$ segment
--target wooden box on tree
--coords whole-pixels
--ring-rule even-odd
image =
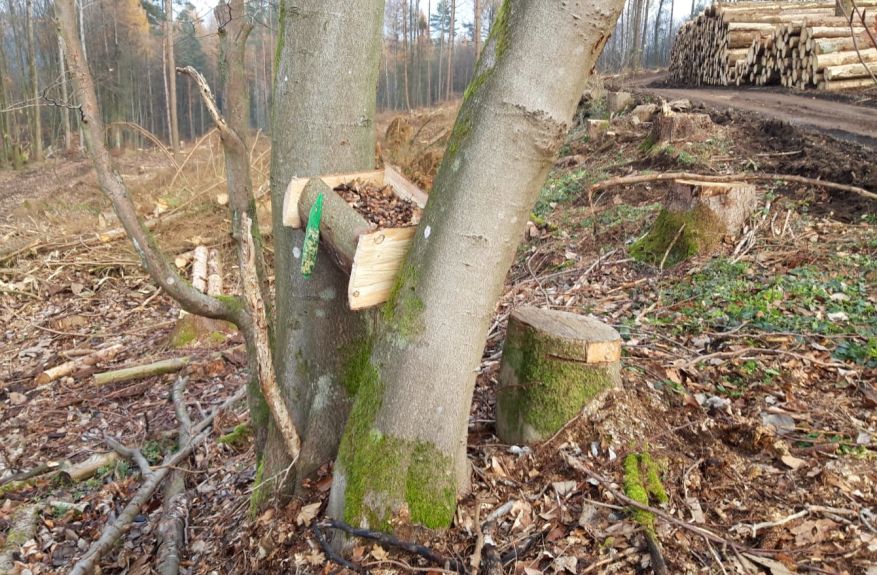
[[[621,338],[616,330],[594,318],[560,311],[524,306],[513,311],[509,319],[506,338],[498,380],[496,410],[496,432],[503,442],[514,444],[534,444],[550,438],[604,392],[621,384],[620,364]]]
[[[339,267],[350,275],[348,286],[348,303],[352,310],[366,309],[387,301],[417,228],[417,220],[399,227],[382,227],[366,218],[337,192],[336,188],[354,183],[385,188],[399,199],[411,202],[422,211],[429,196],[390,165],[381,170],[331,175],[315,178],[295,178],[289,183],[284,197],[283,224],[295,228],[304,228],[307,224],[308,216],[319,195],[323,194],[322,215],[319,228],[321,241]]]

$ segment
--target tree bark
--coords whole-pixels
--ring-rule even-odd
[[[393,298],[387,302],[371,354],[357,363],[354,375],[359,388],[337,457],[329,512],[353,524],[387,528],[392,515],[399,513],[426,527],[448,527],[454,515],[456,494],[468,488],[466,437],[476,374],[493,312],[537,194],[560,147],[590,73],[622,8],[622,0],[553,2],[541,0],[505,1],[497,18],[457,118],[446,153],[412,247],[398,279]]]
[[[36,62],[36,45],[34,36],[33,11],[33,0],[26,0],[26,23],[27,53],[30,87],[30,95],[32,99],[31,113],[32,117],[32,160],[39,161],[43,159],[43,153],[40,96]]]
[[[164,63],[166,70],[166,103],[168,115],[170,146],[176,158],[180,150],[177,111],[177,102],[174,49],[173,18],[173,5],[172,0],[164,0],[165,19],[163,23],[164,33]]]
[[[368,338],[366,328],[372,321],[371,313],[351,314],[346,305],[347,276],[322,252],[310,279],[302,278],[299,258],[304,232],[283,226],[283,202],[286,189],[292,177],[310,177],[328,174],[362,171],[373,167],[375,154],[374,119],[384,5],[383,0],[301,0],[294,11],[281,9],[273,101],[271,185],[276,252],[276,324],[273,355],[278,380],[304,442],[295,473],[284,473],[291,461],[274,429],[269,430],[262,477],[279,477],[274,487],[289,495],[297,484],[335,454],[352,398],[344,386],[344,366]]]
[[[65,105],[61,109],[63,131],[64,137],[64,149],[65,153],[70,151],[72,142],[71,133],[71,128],[68,104],[68,91],[65,62],[63,39],[59,35],[58,38],[60,78],[62,94],[62,101]]]
[[[474,0],[474,37],[475,59],[477,60],[480,54],[481,46],[481,0]]]

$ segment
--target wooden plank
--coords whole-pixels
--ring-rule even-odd
[[[398,197],[412,201],[422,209],[425,208],[428,199],[428,195],[402,175],[400,171],[387,163],[384,172],[384,181],[392,186],[394,191]]]
[[[417,229],[417,227],[392,228],[361,235],[353,261],[348,289],[348,302],[352,310],[364,309],[385,302],[388,298]]]
[[[289,183],[284,196],[283,213],[283,225],[297,229],[302,228],[302,221],[300,217],[298,207],[299,199],[304,188],[310,180],[310,178],[293,178]]]

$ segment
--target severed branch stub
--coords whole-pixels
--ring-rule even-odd
[[[558,311],[525,306],[513,311],[509,319],[506,339],[498,380],[496,419],[497,434],[504,442],[514,444],[533,444],[549,438],[580,413],[583,409],[607,390],[619,386],[621,382],[620,370],[621,338],[614,329],[594,318]]]

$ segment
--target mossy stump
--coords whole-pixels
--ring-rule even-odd
[[[180,349],[203,346],[211,347],[224,344],[228,338],[235,334],[237,329],[234,325],[226,321],[199,316],[187,313],[178,319],[168,338],[168,344],[171,348]]]
[[[594,141],[600,141],[608,130],[609,128],[609,121],[601,119],[589,119],[587,122],[589,140]]]
[[[724,238],[733,238],[737,236],[752,213],[757,200],[756,190],[753,185],[738,182],[722,183],[685,180],[676,180],[665,198],[664,207],[649,232],[630,247],[629,254],[639,261],[661,267],[672,266],[698,254],[708,253],[721,243]]]
[[[515,310],[510,316],[499,376],[496,413],[497,434],[503,442],[517,445],[538,443],[549,438],[580,413],[587,404],[608,389],[619,386],[621,382],[620,370],[621,338],[615,329],[593,318],[569,313],[526,306]]]

